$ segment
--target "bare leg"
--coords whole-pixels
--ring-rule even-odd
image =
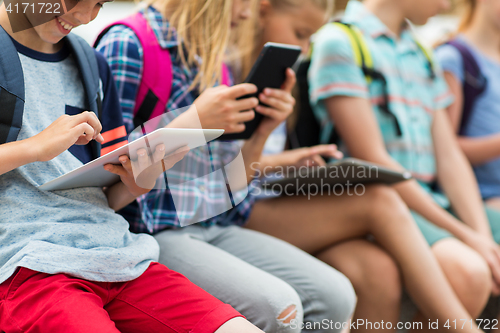
[[[261,333],[264,331],[262,331],[243,318],[242,317],[238,317],[230,320],[223,324],[216,332],[217,333]]]
[[[461,301],[473,318],[477,318],[481,313],[488,301],[491,290],[491,274],[487,264],[480,255],[456,239],[452,238],[448,238],[435,243],[432,249],[446,276],[452,287]],[[423,322],[423,330],[419,328],[418,332],[437,332],[428,328],[428,320],[419,312],[413,321]],[[440,331],[445,332],[446,328],[441,327]]]
[[[319,196],[309,200],[305,197],[283,197],[257,202],[251,215],[248,227],[283,239],[310,253],[316,254],[329,247],[344,240],[361,237],[367,234],[373,234],[378,242],[395,260],[400,266],[405,284],[413,300],[426,316],[444,322],[448,319],[471,319],[470,315],[460,302],[447,280],[436,259],[413,220],[405,204],[395,190],[384,186],[367,187],[366,195],[333,197]],[[472,329],[458,331],[478,331],[477,326]]]
[[[402,288],[402,284],[399,270],[395,262],[386,252],[376,245],[364,240],[351,240],[331,247],[317,255],[319,259],[334,267],[348,277],[352,284],[358,297],[358,301],[353,321],[362,320],[373,323],[385,322],[384,329],[378,329],[365,325],[358,326],[356,332],[373,332],[394,331],[386,328],[395,327],[399,316]],[[387,323],[391,323],[390,327]]]

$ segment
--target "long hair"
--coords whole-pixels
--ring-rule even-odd
[[[199,70],[189,89],[198,87],[201,92],[221,81],[222,75],[221,71],[224,54],[229,43],[232,8],[232,0],[147,0],[148,4],[155,4],[164,9],[161,13],[168,14],[169,22],[176,30],[178,41],[178,50],[180,59],[186,68],[195,66]]]

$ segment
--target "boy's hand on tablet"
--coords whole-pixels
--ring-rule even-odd
[[[44,130],[38,134],[28,139],[32,142],[29,146],[33,147],[36,161],[49,161],[63,152],[75,144],[84,145],[88,143],[93,139],[101,143],[104,141],[100,133],[102,129],[101,124],[94,112],[85,111],[77,115],[72,116],[66,115],[61,116]]]
[[[259,100],[268,106],[259,105],[254,109],[258,112],[266,116],[262,121],[257,130],[258,134],[268,136],[275,128],[289,117],[293,111],[295,100],[291,93],[296,81],[296,75],[292,69],[288,68],[286,72],[286,79],[281,89],[274,89],[266,88],[259,96]]]
[[[238,133],[244,131],[245,127],[243,123],[251,120],[256,116],[253,110],[259,103],[258,99],[254,97],[237,100],[237,98],[257,92],[257,88],[254,84],[243,83],[232,87],[222,86],[207,89],[194,101],[202,127],[206,129],[224,129],[226,133]]]
[[[163,144],[156,146],[155,151],[151,157],[144,148],[137,150],[137,160],[131,161],[127,155],[123,155],[119,157],[121,165],[105,164],[104,169],[120,176],[121,180],[131,194],[135,197],[137,197],[148,192],[154,188],[156,181],[161,174],[174,166],[178,161],[182,160],[189,150],[186,146],[178,149],[174,152],[165,156],[165,148]]]

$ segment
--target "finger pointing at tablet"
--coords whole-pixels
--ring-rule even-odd
[[[57,156],[70,147],[75,144],[84,145],[94,139],[99,142],[104,142],[100,133],[102,127],[96,115],[92,112],[85,111],[77,115],[72,116],[68,115],[61,116],[40,133],[30,138],[30,146],[33,151],[36,161],[47,161],[52,159]]]

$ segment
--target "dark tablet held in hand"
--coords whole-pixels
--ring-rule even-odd
[[[257,97],[266,88],[280,89],[286,78],[286,70],[294,65],[298,58],[301,52],[301,48],[293,45],[273,43],[268,42],[264,47],[244,83],[251,83],[257,86],[258,90],[256,94],[247,95],[239,98],[240,99],[252,97]],[[255,119],[245,123],[245,129],[242,133],[226,134],[222,135],[218,140],[234,140],[249,139],[257,128],[264,116],[255,111]]]
[[[344,191],[349,186],[375,184],[380,184],[391,185],[412,179],[412,174],[406,171],[401,172],[369,162],[353,158],[347,158],[336,162],[330,163],[323,167],[316,167],[292,169],[290,173],[283,178],[264,182],[261,187],[267,191],[278,192],[282,195],[296,195],[307,194],[303,191],[315,190],[316,194],[334,194],[340,191]]]

